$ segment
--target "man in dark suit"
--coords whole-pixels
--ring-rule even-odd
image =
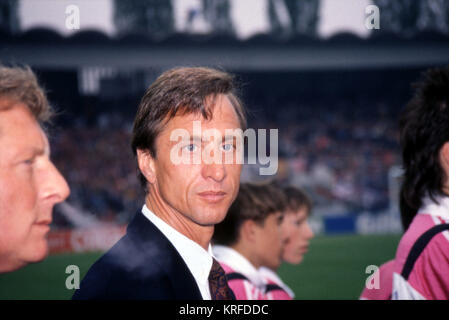
[[[145,205],[128,226],[126,235],[109,251],[92,266],[83,280],[80,289],[75,292],[73,299],[230,299],[234,297],[227,284],[224,272],[212,255],[210,241],[216,224],[223,220],[229,207],[237,195],[241,169],[241,154],[237,147],[241,145],[242,132],[246,126],[244,110],[235,93],[232,78],[229,74],[209,68],[175,68],[164,73],[149,87],[141,101],[134,123],[132,145],[139,166],[141,182],[146,192]]]

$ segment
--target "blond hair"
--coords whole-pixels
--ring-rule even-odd
[[[52,110],[49,104],[44,91],[38,83],[36,76],[28,66],[22,67],[8,67],[0,65],[0,110],[6,110],[11,108],[18,103],[23,103],[25,105],[40,124],[48,122],[53,114]]]

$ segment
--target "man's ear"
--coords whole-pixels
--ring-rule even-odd
[[[440,153],[441,151],[442,157],[446,158],[444,159],[447,163],[449,160],[449,141],[447,142],[445,142],[442,147]]]
[[[149,183],[154,183],[156,179],[155,165],[154,158],[149,154],[151,153],[147,150],[137,149],[137,159],[139,168],[141,172]]]
[[[251,220],[252,219],[248,219],[244,221],[241,226],[241,236],[245,238],[247,240],[252,242],[255,240],[256,234],[256,226],[257,228],[255,221]]]
[[[441,147],[439,156],[440,164],[446,176],[445,187],[449,187],[449,142],[445,142],[443,146]]]

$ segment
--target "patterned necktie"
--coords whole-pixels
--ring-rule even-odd
[[[235,297],[228,285],[224,271],[218,262],[213,258],[213,264],[208,278],[211,297],[212,300],[234,300]]]

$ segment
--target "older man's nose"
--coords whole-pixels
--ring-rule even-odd
[[[51,161],[49,161],[47,172],[45,175],[46,176],[44,184],[43,194],[43,198],[50,201],[54,202],[54,204],[59,203],[63,201],[68,197],[70,193],[70,189],[65,179]]]

